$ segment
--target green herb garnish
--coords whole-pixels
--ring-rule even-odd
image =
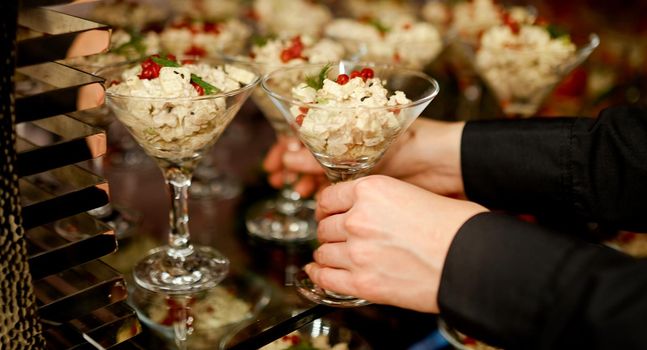
[[[168,58],[157,56],[151,56],[151,59],[157,64],[163,67],[181,67],[180,63],[174,60]]]
[[[387,33],[390,29],[390,28],[383,24],[383,23],[376,19],[372,19],[367,23],[369,24],[376,28],[381,34],[383,34]]]
[[[331,64],[329,63],[324,66],[316,77],[312,76],[306,76],[306,84],[316,90],[318,90],[322,88],[325,80],[329,71],[331,68]]]
[[[127,42],[120,45],[112,49],[113,52],[123,56],[130,57],[130,53],[134,50],[138,55],[140,57],[145,55],[146,51],[146,47],[143,41],[143,37],[140,32],[134,31],[128,31],[131,39]]]
[[[549,24],[546,28],[551,38],[560,38],[565,36],[569,36],[569,34],[567,30],[566,29],[554,24]]]
[[[318,350],[313,345],[308,342],[304,341],[302,341],[295,345],[291,345],[291,346],[286,349],[288,350]]]
[[[205,81],[200,77],[192,73],[191,76],[191,82],[201,87],[206,95],[218,93],[222,91],[216,87]],[[151,58],[154,62],[163,67],[181,67],[181,64],[176,61],[167,58],[152,56]]]
[[[191,81],[197,85],[203,88],[205,94],[207,95],[221,92],[221,90],[214,86],[203,80],[198,76],[194,74],[191,74]]]
[[[268,42],[268,41],[277,38],[273,35],[268,35],[264,36],[258,35],[254,35],[251,39],[254,47],[255,46],[260,47],[264,47]]]

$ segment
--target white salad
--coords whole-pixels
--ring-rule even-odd
[[[373,69],[365,68],[360,71],[353,71],[350,76],[343,74],[339,75],[336,81],[321,78],[322,85],[313,87],[312,82],[299,84],[292,89],[292,97],[305,104],[309,104],[311,108],[293,105],[290,110],[298,126],[301,138],[310,148],[315,153],[342,160],[353,160],[361,157],[376,158],[381,155],[393,139],[405,125],[403,125],[408,119],[398,107],[412,102],[400,91],[389,92],[384,86],[385,82],[374,76]]]
[[[196,152],[211,144],[222,132],[233,116],[228,110],[225,96],[210,98],[206,95],[230,92],[238,89],[256,80],[256,74],[238,67],[228,65],[215,67],[200,63],[181,64],[170,58],[151,57],[141,64],[123,72],[119,81],[115,82],[107,89],[108,103],[121,121],[130,129],[133,135],[151,156],[166,159],[187,159],[195,157]]]

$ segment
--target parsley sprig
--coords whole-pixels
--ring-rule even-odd
[[[222,91],[216,87],[205,81],[200,77],[195,74],[191,73],[191,82],[201,87],[206,95],[218,93]],[[176,61],[166,58],[153,56],[151,58],[154,62],[163,67],[181,67],[181,64]]]
[[[554,24],[549,24],[546,28],[551,38],[556,39],[554,38],[559,38],[564,37],[569,35],[568,31],[564,28]]]
[[[271,34],[269,35],[256,35],[252,36],[251,40],[253,44],[253,46],[259,47],[263,47],[271,40],[275,39],[276,37],[277,36]]]
[[[377,29],[381,34],[385,34],[390,31],[390,28],[384,24],[380,21],[376,19],[372,19],[367,23],[369,24]]]
[[[130,39],[129,41],[118,46],[111,50],[116,53],[130,58],[133,49],[139,57],[144,56],[146,52],[146,46],[143,41],[144,38],[141,33],[134,31],[129,31]]]
[[[326,78],[328,73],[331,68],[331,63],[327,63],[321,70],[318,74],[317,76],[306,76],[306,84],[316,90],[323,88],[324,81]]]

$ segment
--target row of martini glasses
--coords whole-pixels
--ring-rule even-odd
[[[156,143],[151,143],[141,133],[147,126],[134,126],[133,120],[143,120],[136,114],[148,111],[140,106],[153,105],[174,105],[182,103],[196,109],[211,108],[216,105],[225,107],[213,111],[214,124],[227,125],[262,78],[259,72],[252,67],[238,62],[232,64],[257,73],[256,79],[235,91],[187,98],[150,98],[115,94],[108,90],[106,94],[106,103],[146,152],[154,159],[161,169],[168,187],[171,201],[169,239],[167,245],[155,249],[135,265],[133,276],[137,285],[151,291],[167,294],[190,294],[213,288],[226,277],[229,269],[229,260],[216,250],[210,247],[193,245],[190,238],[187,200],[193,171],[203,155],[222,133],[222,129],[214,129],[207,142],[193,142],[189,140],[160,149]],[[396,133],[392,133],[379,151],[368,154],[356,154],[351,158],[322,153],[318,150],[312,152],[325,169],[332,182],[347,181],[367,174],[384,153],[390,143],[402,133],[436,96],[439,90],[437,82],[421,72],[385,65],[363,64],[372,67],[376,75],[388,82],[388,91],[402,90],[413,102],[399,107],[401,124]],[[324,64],[296,66],[277,70],[264,76],[261,85],[283,116],[296,136],[300,137],[298,123],[290,112],[291,107],[327,110],[328,113],[348,113],[348,108],[303,103],[292,98],[290,90],[294,86],[284,81],[297,81],[321,71]],[[352,306],[366,303],[353,298],[318,289],[306,280],[302,280],[298,285],[305,296],[319,302],[342,306]],[[97,73],[109,82],[116,81],[122,72],[140,63],[136,62],[111,67]],[[328,78],[334,80],[337,75],[355,69],[356,64],[349,62],[340,62],[327,72]],[[222,61],[207,60],[208,64],[223,65]],[[350,107],[353,113],[360,113],[362,108]],[[389,107],[371,107],[375,109],[387,111]]]
[[[128,110],[135,105],[145,103],[178,103],[172,99],[165,99],[115,95],[107,93],[107,104],[133,135],[135,139],[146,152],[154,158],[162,170],[171,196],[169,245],[157,249],[138,264],[134,271],[135,280],[141,286],[150,290],[169,293],[188,293],[216,286],[226,275],[229,266],[226,258],[210,247],[196,247],[191,244],[188,228],[188,213],[187,200],[193,171],[205,153],[218,139],[222,132],[211,135],[210,143],[201,143],[199,148],[187,150],[187,144],[177,145],[183,149],[156,150],[141,137],[124,121],[124,117],[139,118]],[[302,104],[290,96],[290,89],[307,76],[316,75],[323,65],[300,65],[288,68],[283,67],[273,71],[262,71],[241,61],[232,64],[244,66],[258,75],[253,82],[235,91],[224,94],[219,93],[192,98],[191,105],[195,108],[208,108],[216,100],[227,107],[222,111],[214,111],[214,118],[221,118],[223,123],[228,124],[249,96],[261,92],[254,86],[261,82],[263,93],[258,99],[269,97],[276,108],[276,112],[265,108],[264,113],[280,113],[286,123],[275,123],[277,131],[300,137],[298,124],[289,109],[294,106],[311,109],[322,109],[331,108],[324,105]],[[414,102],[400,108],[407,117],[398,133],[392,136],[392,141],[421,113],[438,92],[438,84],[423,73],[390,65],[364,64],[373,68],[376,75],[385,80],[390,91],[401,90]],[[332,155],[313,151],[314,156],[324,168],[331,182],[346,181],[367,174],[381,157],[390,143],[388,141],[377,155],[356,154],[353,159],[337,158]],[[356,301],[349,301],[344,296],[339,300],[334,301],[334,293],[319,291],[307,282],[299,283],[302,292],[311,299],[335,305],[356,305]],[[583,61],[597,44],[597,39],[592,37],[591,42],[579,51],[576,61],[565,62],[560,72],[561,76]],[[131,62],[105,68],[97,73],[109,82],[129,68],[140,63]],[[341,62],[328,72],[328,78],[333,79],[339,74],[352,71],[355,64],[348,62]],[[345,113],[344,108],[336,107],[331,112]],[[214,64],[224,64],[213,60],[206,60]],[[545,90],[550,91],[551,86],[547,86]],[[353,107],[359,113],[361,108]],[[285,84],[286,80],[295,84]],[[179,158],[173,154],[183,154]],[[305,147],[310,147],[307,141]]]
[[[250,95],[280,136],[300,138],[322,166],[331,182],[346,181],[368,174],[394,140],[419,116],[438,93],[439,87],[435,81],[419,71],[389,64],[340,62],[332,67],[326,76],[333,81],[338,74],[351,72],[357,67],[371,67],[377,76],[385,80],[389,91],[402,90],[412,101],[409,105],[399,107],[402,116],[401,127],[383,146],[377,154],[355,154],[353,158],[340,158],[312,147],[300,134],[299,124],[290,110],[296,108],[310,109],[342,114],[349,113],[348,108],[333,107],[302,103],[291,97],[291,88],[309,76],[317,75],[324,64],[271,67],[240,59],[231,60],[199,59],[212,65],[233,64],[254,72],[257,76],[252,82],[235,91],[188,98],[188,102],[197,110],[218,104],[226,107],[212,112],[220,124],[228,124]],[[153,158],[162,170],[171,196],[170,225],[168,245],[154,249],[135,266],[133,273],[136,284],[147,290],[168,295],[188,295],[212,289],[228,275],[229,260],[214,248],[192,245],[188,228],[189,215],[187,203],[193,172],[206,153],[222,134],[222,129],[215,130],[207,143],[200,143],[199,147],[186,149],[192,142],[185,142],[176,149],[158,149],[129,126],[128,120],[137,116],[132,106],[149,103],[164,104],[177,104],[178,98],[152,98],[107,94],[107,104],[147,154]],[[316,225],[312,218],[311,206],[303,203],[287,184],[281,205],[268,205],[266,201],[258,206],[264,218],[272,217],[266,210],[278,210],[278,214],[273,214],[280,224],[271,224],[255,231],[250,225],[255,216],[253,210],[247,214],[249,232],[263,238],[285,242],[293,242],[313,239]],[[304,271],[298,271],[295,281],[298,292],[314,302],[341,307],[366,306],[367,301],[321,289],[310,281]],[[584,60],[599,43],[597,36],[591,36],[588,43],[579,49],[575,59],[564,63],[557,68],[557,73],[561,78]],[[125,70],[140,63],[130,62],[104,68],[96,73],[111,82]],[[539,92],[543,95],[531,102],[535,111],[557,82],[552,81]],[[360,114],[361,108],[355,107],[354,111]]]

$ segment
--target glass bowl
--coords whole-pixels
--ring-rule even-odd
[[[271,288],[259,277],[251,273],[241,273],[231,272],[220,284],[210,290],[198,294],[186,295],[167,295],[153,292],[137,287],[133,283],[129,296],[129,301],[135,308],[141,321],[156,334],[169,343],[181,344],[191,349],[211,349],[216,348],[223,337],[242,323],[258,315],[269,303],[271,299]]]
[[[438,318],[438,329],[441,335],[450,343],[453,348],[460,350],[497,350],[498,348],[493,347],[472,338],[465,336],[449,326],[447,324],[442,318]]]
[[[292,345],[303,344],[312,344],[315,349],[329,349],[338,344],[343,343],[347,344],[347,349],[352,350],[368,350],[372,349],[368,342],[356,332],[327,318],[320,318],[314,320],[288,335],[282,337],[260,349],[270,349],[275,350],[288,349]],[[219,348],[222,350],[228,349],[251,336],[259,333],[264,330],[258,323],[240,325],[230,334],[223,338]],[[319,347],[320,342],[328,343],[331,347]],[[312,349],[309,347],[303,347],[308,349]]]

